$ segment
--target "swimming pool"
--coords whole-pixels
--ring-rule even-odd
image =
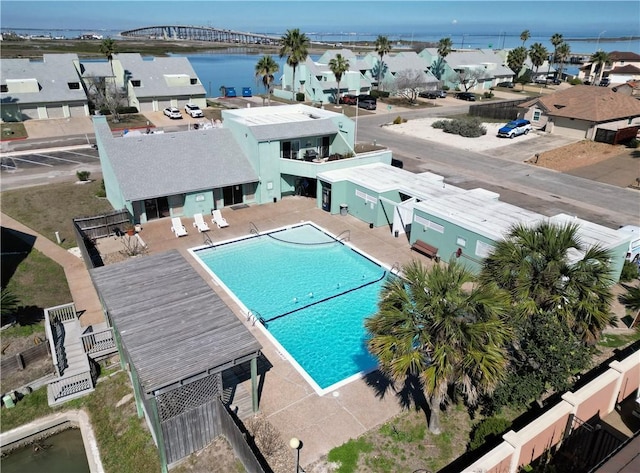
[[[362,321],[376,311],[378,295],[387,272],[380,264],[367,257],[310,223],[299,225],[213,246],[190,251],[212,275],[234,298],[247,314],[256,318],[269,337],[320,395],[328,392],[375,368],[378,361],[368,353],[366,346],[367,334]]]

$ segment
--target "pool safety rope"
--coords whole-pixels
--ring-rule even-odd
[[[260,322],[262,322],[265,327],[267,323],[280,318],[284,317],[293,313],[298,312],[309,307],[316,305],[352,292],[371,285],[383,280],[386,276],[388,272],[384,271],[381,277],[377,279],[339,293],[313,302],[303,306],[265,320],[262,318],[260,318]]]

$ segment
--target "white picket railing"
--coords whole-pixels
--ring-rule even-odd
[[[117,350],[113,334],[113,328],[108,328],[97,332],[92,332],[81,335],[81,340],[84,352],[89,355],[94,355],[100,353],[108,352],[115,353]]]
[[[68,398],[76,394],[88,391],[94,388],[91,371],[88,371],[57,379],[48,384],[48,388],[52,399],[55,402],[63,398]]]

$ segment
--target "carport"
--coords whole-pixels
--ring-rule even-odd
[[[109,324],[113,327],[122,367],[129,372],[134,391],[139,418],[144,416],[158,448],[163,468],[206,446],[221,433],[222,399],[223,387],[222,374],[226,370],[248,362],[251,367],[251,392],[254,413],[258,410],[257,361],[262,347],[249,331],[177,250],[140,258],[91,270],[91,276]]]

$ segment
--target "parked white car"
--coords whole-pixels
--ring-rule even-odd
[[[204,114],[200,107],[194,104],[189,103],[185,105],[185,112],[193,118],[199,118],[204,117]]]
[[[627,225],[620,228],[619,231],[623,232],[628,235],[632,238],[629,244],[629,247],[626,255],[626,259],[632,262],[634,262],[640,265],[640,226]]]
[[[181,113],[177,108],[173,107],[168,107],[163,110],[164,115],[172,119],[182,119],[183,117]]]

